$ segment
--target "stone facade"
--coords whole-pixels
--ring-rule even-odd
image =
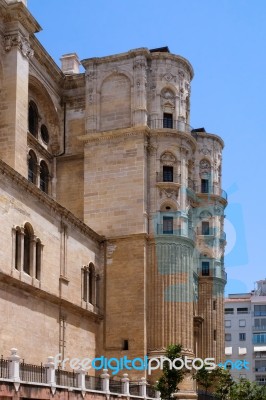
[[[223,358],[223,291],[226,280],[223,262],[225,240],[223,224],[226,195],[221,188],[221,178],[223,142],[221,138],[202,129],[190,130],[190,84],[194,71],[188,61],[164,48],[149,50],[143,47],[118,55],[82,60],[85,73],[79,73],[79,60],[75,53],[63,56],[61,71],[35,37],[40,27],[22,2],[0,0],[1,13],[0,70],[0,149],[2,237],[1,246],[1,306],[8,310],[1,324],[1,346],[5,349],[18,346],[21,357],[28,356],[30,362],[36,363],[60,352],[69,357],[104,355],[109,358],[126,355],[130,358],[161,355],[169,344],[181,343],[188,357],[215,357],[218,362]],[[178,398],[196,398],[193,383],[187,377]],[[146,372],[132,371],[132,377],[138,379]]]

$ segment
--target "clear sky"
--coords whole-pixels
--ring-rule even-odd
[[[148,0],[28,0],[28,7],[44,30],[36,35],[46,49],[59,65],[61,54],[76,52],[81,59],[119,53],[140,47],[155,48],[167,45],[172,53],[181,55],[189,60],[193,66],[195,74],[192,84],[191,113],[191,125],[195,128],[204,126],[207,132],[220,135],[225,142],[223,161],[223,187],[229,194],[229,204],[226,210],[228,243],[226,261],[228,276],[227,293],[248,291],[254,288],[254,281],[266,278],[266,264],[264,259],[266,216],[264,212],[264,201],[266,197],[266,181],[265,176],[266,146],[266,104],[265,100],[266,90],[266,0],[170,0],[166,1]]]

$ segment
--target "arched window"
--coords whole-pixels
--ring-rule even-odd
[[[89,266],[84,267],[82,270],[83,292],[82,297],[85,302],[88,302],[93,305],[96,305],[98,297],[96,291],[97,282],[98,276],[96,276],[94,264],[90,262]]]
[[[30,275],[30,271],[31,255],[31,243],[32,231],[29,225],[30,224],[26,224],[24,228],[24,252],[23,267],[23,271],[29,275]]]
[[[36,104],[32,101],[31,100],[29,104],[28,115],[28,129],[31,134],[35,137],[39,136],[38,135],[38,110]]]
[[[49,143],[49,135],[47,127],[44,125],[42,125],[41,128],[41,137],[44,143],[47,144]]]
[[[37,178],[37,158],[35,154],[32,150],[30,150],[28,158],[28,180],[33,183],[36,184]]]
[[[49,174],[49,170],[47,164],[43,161],[41,161],[40,166],[40,188],[43,192],[48,193]]]

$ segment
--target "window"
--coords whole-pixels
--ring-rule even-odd
[[[49,176],[49,172],[47,164],[43,161],[41,161],[40,166],[40,189],[44,192],[48,194],[48,190]]]
[[[248,312],[249,312],[247,307],[243,307],[241,308],[237,308],[237,314],[248,314]]]
[[[37,158],[35,154],[32,150],[30,150],[28,158],[28,180],[33,183],[36,184],[37,180]]]
[[[231,320],[225,320],[225,326],[226,328],[230,328],[231,326]]]
[[[258,334],[253,334],[253,343],[256,344],[265,344],[266,342],[266,333],[256,333]]]
[[[246,333],[239,333],[239,341],[245,341],[246,339]]]
[[[216,304],[217,304],[216,300],[213,300],[213,310],[216,310]]]
[[[266,305],[255,305],[254,308],[254,315],[257,316],[266,316]]]
[[[82,272],[83,289],[82,298],[84,301],[89,303],[93,305],[98,305],[98,292],[97,294],[99,277],[95,272],[95,268],[92,262],[91,264],[90,262],[89,266],[87,266],[83,267]]]
[[[202,221],[202,235],[208,235],[210,234],[210,230],[209,223],[208,221]]]
[[[239,327],[245,327],[246,325],[246,320],[242,319],[240,320],[239,321]]]
[[[225,312],[224,310],[225,314],[234,314],[234,308],[225,308]]]
[[[15,269],[19,270],[19,269],[21,262],[21,230],[18,228],[16,228],[15,233]]]
[[[163,234],[173,234],[173,217],[163,217]]]
[[[35,278],[40,281],[41,275],[41,256],[42,246],[40,241],[39,238],[36,242],[36,263],[35,274]]]
[[[173,115],[169,113],[164,113],[163,116],[163,128],[168,128],[172,129],[173,127]]]
[[[38,110],[36,104],[32,101],[31,100],[29,104],[28,115],[28,129],[31,134],[35,137],[37,138],[38,134]]]
[[[225,336],[225,341],[231,341],[231,333],[226,333]]]
[[[41,128],[41,137],[44,143],[47,144],[49,143],[49,135],[47,127],[44,125],[42,125]]]
[[[216,330],[214,330],[213,333],[213,340],[216,341],[217,337]]]
[[[173,167],[171,166],[163,166],[163,181],[166,182],[173,182]]]
[[[207,261],[203,261],[202,264],[202,276],[209,276],[210,272],[209,267],[209,262]]]
[[[31,233],[30,229],[28,225],[25,225],[24,230],[24,251],[23,268],[24,272],[30,275],[30,271],[31,253]]]
[[[123,341],[122,346],[122,350],[129,350],[129,343],[128,339],[124,340]]]
[[[201,193],[209,193],[209,183],[208,179],[201,179]]]

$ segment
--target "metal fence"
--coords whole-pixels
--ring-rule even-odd
[[[20,365],[20,379],[25,382],[48,383],[47,382],[47,368],[42,365],[36,365],[28,364],[24,362],[23,361]]]
[[[60,386],[73,387],[78,387],[78,378],[77,374],[73,371],[72,372],[63,370],[62,371],[59,367],[55,372],[56,380],[56,384]]]
[[[149,385],[147,385],[146,389],[146,393],[147,397],[154,398],[156,397],[156,393],[155,393],[156,391],[154,387]]]
[[[9,377],[9,360],[5,360],[2,355],[0,359],[0,378],[8,379]]]
[[[102,389],[102,378],[93,376],[85,375],[85,388],[91,390],[97,390],[101,391]]]
[[[129,389],[130,395],[136,396],[140,396],[140,384],[139,386],[138,382],[129,382]]]
[[[116,380],[110,379],[109,382],[109,388],[110,392],[115,393],[122,393],[122,382],[118,380]]]

